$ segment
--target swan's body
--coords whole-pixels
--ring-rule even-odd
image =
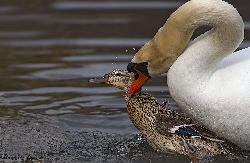
[[[180,107],[198,121],[214,132],[238,145],[244,149],[250,150],[250,47],[241,51],[233,53],[242,41],[244,36],[244,26],[242,18],[234,7],[227,3],[221,0],[191,0],[185,4],[172,14],[166,23],[151,41],[142,48],[135,56],[132,61],[133,63],[149,62],[148,70],[150,74],[160,74],[166,72],[171,65],[171,67],[168,72],[168,84],[171,95]],[[213,27],[213,29],[197,38],[197,39],[190,43],[189,42],[194,30],[203,25],[208,25]]]

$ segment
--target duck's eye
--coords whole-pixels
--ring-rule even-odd
[[[120,73],[116,73],[116,76],[122,76],[122,74]]]

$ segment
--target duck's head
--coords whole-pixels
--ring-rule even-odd
[[[90,79],[89,82],[94,83],[101,83],[111,85],[119,89],[123,90],[127,92],[130,86],[132,81],[134,80],[134,76],[136,76],[132,73],[127,72],[129,71],[124,70],[120,70],[116,69],[111,72],[104,75],[103,77],[99,78]]]
[[[158,108],[160,107],[155,98],[149,94],[145,93],[143,93],[138,96],[125,96],[125,100],[127,104],[129,114],[130,118],[134,124],[139,130],[143,131],[147,131],[152,129],[151,125],[155,119],[155,116]],[[131,84],[135,79],[134,77],[138,75],[129,72],[125,70],[114,70],[111,72],[106,74],[102,77],[100,78],[90,79],[90,81],[88,82],[100,84],[99,83],[111,85],[124,91],[127,93],[129,91]]]

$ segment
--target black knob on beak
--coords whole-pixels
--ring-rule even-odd
[[[147,66],[148,68],[148,63],[146,62],[138,63],[134,63],[130,62],[127,66],[127,68],[128,72],[132,72],[136,74],[139,73],[136,71],[139,71],[143,74],[149,78],[151,78],[148,72]]]
[[[135,71],[136,63],[129,62],[129,64],[127,66],[127,70],[130,74],[131,72],[135,73]]]

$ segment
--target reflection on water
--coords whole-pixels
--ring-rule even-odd
[[[171,9],[176,8],[182,4],[183,3],[177,2],[161,2],[163,1],[149,2],[146,1],[142,2],[138,2],[130,1],[132,2],[126,1],[122,1],[114,2],[116,1],[98,2],[83,2],[71,1],[69,2],[58,2],[53,5],[54,8],[60,10],[83,10],[83,9],[87,10],[91,9],[100,10],[113,10],[130,9],[128,10],[135,9],[144,9],[142,10],[149,9]]]
[[[61,46],[77,46],[96,47],[130,47],[141,46],[149,40],[147,39],[131,39],[123,38],[125,39],[117,38],[88,38],[86,39],[42,39],[36,40],[38,39],[31,40],[27,40],[1,41],[0,44],[1,46],[16,47],[27,47],[25,48],[32,47],[39,47],[44,46],[48,47]]]
[[[76,1],[40,0],[36,1],[26,0],[24,1],[0,1],[0,47],[1,57],[0,73],[1,77],[0,84],[0,104],[3,108],[0,112],[1,118],[11,117],[19,115],[22,116],[28,114],[44,114],[49,116],[58,118],[61,123],[73,129],[88,129],[111,133],[118,133],[122,135],[138,133],[127,117],[126,108],[122,96],[122,92],[117,89],[100,85],[98,86],[88,83],[89,78],[99,77],[115,68],[121,68],[125,69],[126,65],[141,45],[148,41],[165,21],[167,16],[185,1],[164,1],[160,0],[154,1],[143,0],[137,1]],[[161,78],[156,78],[150,81],[145,89],[151,92],[160,100],[170,97],[165,84],[167,79]],[[237,2],[232,1],[240,11],[246,22],[246,41],[241,45],[241,49],[250,45],[250,14],[248,14],[245,6],[247,2],[242,2],[242,4],[235,4]]]

